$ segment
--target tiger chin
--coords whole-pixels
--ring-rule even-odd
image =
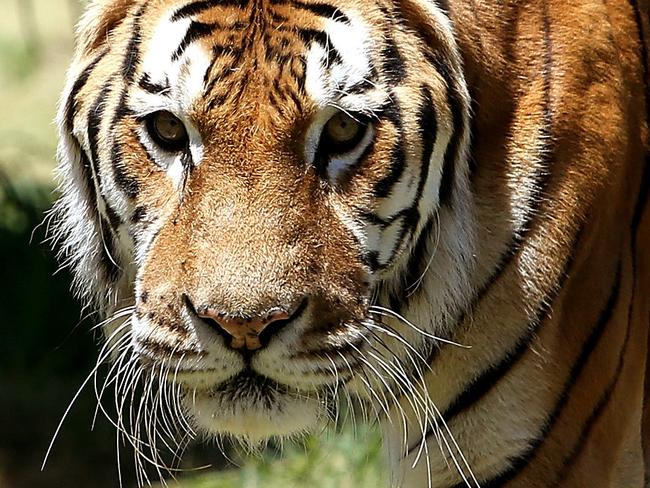
[[[648,3],[644,0],[581,1],[279,0],[93,0],[78,27],[77,46],[58,113],[60,197],[53,210],[52,235],[63,263],[74,271],[74,291],[86,305],[101,310],[105,338],[97,363],[109,363],[105,387],[115,385],[117,406],[129,410],[114,422],[137,453],[138,482],[146,484],[143,459],[160,468],[159,446],[179,449],[198,434],[233,437],[253,446],[274,437],[293,438],[337,422],[343,409],[381,424],[393,485],[406,487],[545,486],[632,487],[644,484],[647,423],[645,403],[650,284],[648,37]]]

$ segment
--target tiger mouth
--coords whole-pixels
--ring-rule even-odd
[[[228,435],[254,444],[272,437],[286,437],[311,431],[329,418],[328,404],[319,399],[317,394],[311,395],[296,390],[247,368],[230,379],[208,388],[186,392],[184,399],[185,405],[196,426],[206,434],[215,436]]]
[[[231,378],[208,390],[209,394],[221,396],[225,401],[236,402],[248,398],[263,399],[267,403],[273,403],[278,395],[287,395],[296,394],[296,392],[291,390],[288,386],[271,379],[248,368]]]

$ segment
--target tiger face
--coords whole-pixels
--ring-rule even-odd
[[[139,373],[160,372],[159,380],[175,386],[191,423],[210,434],[228,434],[252,441],[308,431],[328,421],[343,390],[382,411],[391,409],[380,401],[405,389],[433,346],[432,334],[446,329],[449,318],[463,308],[473,256],[471,197],[467,186],[468,102],[459,59],[448,21],[435,7],[416,1],[393,2],[225,1],[94,1],[81,24],[78,49],[60,111],[61,142],[59,148],[62,196],[56,208],[63,257],[74,268],[77,292],[112,317],[127,317],[126,322],[107,321],[108,349],[115,358],[125,354],[137,359]],[[426,286],[426,314],[402,318],[399,301]]]

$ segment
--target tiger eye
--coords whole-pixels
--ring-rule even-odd
[[[172,151],[182,150],[187,146],[189,138],[185,127],[182,121],[171,113],[167,111],[160,111],[151,115],[148,122],[148,126],[150,134],[159,145],[164,149]]]
[[[327,122],[325,128],[326,134],[329,140],[335,143],[344,144],[354,140],[359,134],[362,129],[363,125],[352,117],[343,112],[339,112]]]

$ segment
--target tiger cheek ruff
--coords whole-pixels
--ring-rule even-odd
[[[394,487],[645,487],[646,365],[650,303],[650,242],[648,136],[648,73],[649,5],[647,0],[524,0],[519,2],[402,0],[91,0],[79,26],[77,48],[58,113],[60,198],[54,208],[53,235],[62,261],[74,271],[74,290],[84,303],[103,312],[105,339],[98,362],[109,361],[118,403],[128,409],[115,423],[136,450],[139,482],[146,484],[145,462],[162,465],[162,442],[179,451],[188,435],[230,436],[252,446],[272,437],[294,437],[334,422],[350,404],[381,424]]]

